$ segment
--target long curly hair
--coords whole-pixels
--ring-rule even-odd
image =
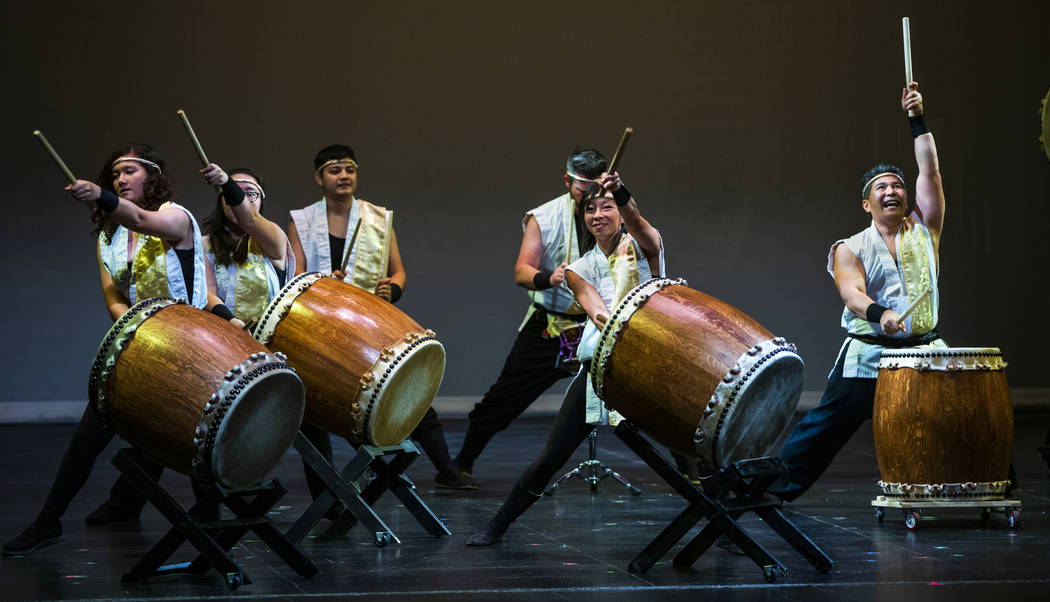
[[[244,262],[247,258],[249,247],[247,240],[249,236],[242,236],[239,241],[235,241],[228,228],[229,223],[223,210],[223,197],[221,193],[217,196],[215,210],[203,221],[202,233],[208,236],[211,250],[214,255],[216,264],[222,266],[233,264],[238,265]],[[229,171],[228,175],[232,178],[239,174],[250,176],[258,182],[260,188],[265,189],[265,185],[260,175],[249,168],[236,168]],[[263,214],[263,202],[260,198],[259,213]]]
[[[175,193],[175,181],[165,173],[166,169],[165,161],[153,147],[145,144],[132,144],[121,147],[110,154],[104,162],[95,181],[97,185],[116,194],[113,182],[113,162],[118,158],[124,156],[133,156],[151,161],[160,167],[159,171],[151,166],[141,164],[148,174],[143,186],[143,198],[139,205],[146,210],[155,211],[163,204],[174,199]],[[91,234],[97,236],[102,235],[106,244],[110,243],[118,224],[96,208],[91,220],[96,224]]]

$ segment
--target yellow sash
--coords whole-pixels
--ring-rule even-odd
[[[909,304],[927,291],[931,286],[930,263],[927,253],[927,241],[921,228],[913,227],[899,232],[899,246],[898,250],[903,272],[905,288],[909,299]],[[932,297],[927,297],[913,312],[911,316],[911,335],[917,335],[929,332],[933,327]]]
[[[235,290],[235,306],[232,310],[236,316],[246,322],[257,320],[263,313],[269,301],[269,285],[266,267],[265,258],[258,243],[249,237],[248,241],[249,247],[245,261],[237,266]]]
[[[143,241],[133,260],[133,273],[137,300],[143,300],[156,297],[165,297],[170,295],[166,258],[167,246],[161,238],[139,234]],[[163,210],[168,207],[170,203],[164,203],[157,211]],[[131,236],[130,229],[127,235]]]
[[[360,225],[355,243],[356,253],[352,268],[348,269],[349,283],[372,292],[380,279],[387,276],[390,241],[388,223],[388,212],[385,208],[377,206],[358,198],[359,218]],[[350,242],[348,238],[345,253],[350,253],[354,250],[349,247]],[[353,233],[354,225],[348,231]]]
[[[614,304],[618,304],[628,293],[640,284],[639,277],[636,252],[632,237],[625,233],[613,253],[609,257],[609,268],[615,284]]]

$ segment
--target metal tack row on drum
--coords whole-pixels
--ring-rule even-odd
[[[250,486],[267,477],[293,442],[304,417],[357,444],[394,445],[408,436],[429,407],[444,375],[445,352],[432,331],[426,330],[388,302],[334,278],[310,272],[294,279],[274,298],[252,336],[223,319],[170,298],[149,299],[133,306],[113,325],[99,346],[89,379],[89,397],[93,407],[112,430],[158,462],[181,473],[236,489]]]

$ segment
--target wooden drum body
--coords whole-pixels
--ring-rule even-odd
[[[994,348],[885,349],[882,354],[873,410],[873,431],[881,478],[879,484],[887,497],[908,500],[964,500],[1003,499],[1007,485],[1013,438],[1013,411],[1001,351]]]
[[[320,273],[304,273],[289,282],[271,302],[255,332],[256,338],[271,349],[285,353],[303,379],[306,389],[306,419],[357,444],[394,445],[405,439],[418,424],[429,407],[442,381],[445,363],[445,352],[432,331],[426,330],[404,313],[372,293]]]
[[[216,316],[173,299],[155,298],[134,305],[112,326],[100,345],[89,378],[89,401],[112,430],[158,462],[181,473],[234,488],[248,487],[267,477],[294,440],[304,413],[304,384],[279,354],[272,354],[241,329]]]
[[[627,294],[611,315],[601,333],[590,371],[596,394],[611,408],[621,412],[656,440],[682,454],[697,456],[701,466],[712,472],[736,460],[767,455],[789,423],[802,391],[804,365],[794,346],[771,333],[735,307],[685,286],[685,280],[652,279]]]

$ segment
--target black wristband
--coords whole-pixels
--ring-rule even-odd
[[[925,122],[923,114],[919,114],[914,116],[908,116],[911,132],[913,139],[930,132],[928,127]]]
[[[883,313],[889,309],[873,302],[866,310],[866,319],[870,322],[880,323]]]
[[[227,321],[235,317],[228,307],[221,303],[216,305],[211,309],[211,313]]]
[[[533,283],[535,290],[544,290],[551,287],[550,279],[553,273],[549,271],[540,270],[533,276]]]
[[[621,182],[620,187],[612,193],[614,201],[618,207],[625,205],[629,202],[631,195],[626,186]]]
[[[389,286],[390,286],[390,302],[395,303],[401,298],[403,293],[403,289],[396,282],[391,282]]]
[[[103,214],[109,214],[117,208],[119,204],[119,197],[113,192],[107,189],[101,188],[100,197],[97,202],[96,205]]]
[[[221,189],[223,197],[227,205],[231,207],[239,205],[244,201],[245,197],[244,191],[237,184],[232,178],[228,178],[227,182],[221,185]]]

